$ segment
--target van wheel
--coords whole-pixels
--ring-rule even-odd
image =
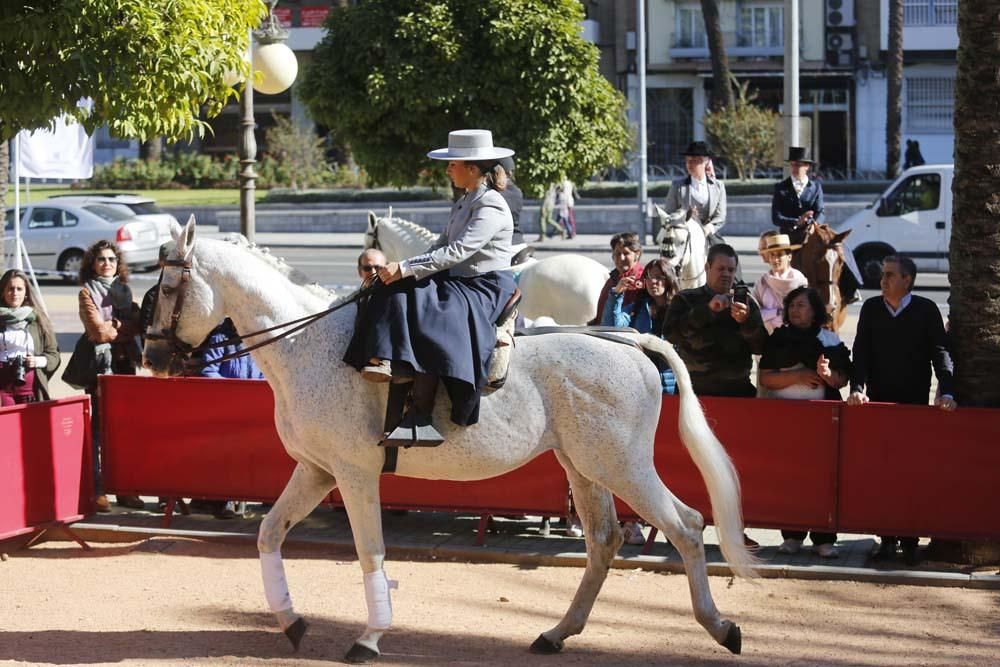
[[[82,266],[84,253],[77,249],[71,249],[64,252],[57,264],[57,268],[62,274],[62,278],[64,282],[73,284],[77,283],[79,272]]]
[[[862,276],[865,288],[874,289],[878,289],[880,285],[882,266],[883,259],[891,253],[884,249],[865,249],[856,253],[856,261]]]

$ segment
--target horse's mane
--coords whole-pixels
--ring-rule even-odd
[[[301,286],[320,298],[329,299],[335,295],[312,279],[303,272],[288,264],[284,259],[271,254],[270,249],[250,242],[241,234],[234,233],[224,236],[222,240],[245,250],[273,268],[295,285]]]
[[[405,242],[416,238],[430,245],[438,236],[418,223],[395,217],[387,217],[385,218],[379,218],[379,223],[394,223]]]

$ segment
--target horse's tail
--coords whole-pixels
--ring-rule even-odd
[[[729,456],[709,426],[697,397],[693,391],[688,370],[670,343],[649,334],[641,334],[637,340],[643,348],[663,356],[674,371],[680,400],[679,413],[679,431],[681,439],[704,479],[709,492],[714,520],[722,552],[734,573],[745,578],[752,578],[757,576],[753,568],[759,562],[747,549],[744,543],[740,490],[738,474]]]

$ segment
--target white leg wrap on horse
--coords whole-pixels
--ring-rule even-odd
[[[398,588],[398,581],[389,580],[383,569],[364,574],[364,580],[365,594],[368,612],[368,629],[382,630],[390,628],[392,620],[392,610],[390,594],[390,589]]]
[[[265,596],[271,610],[276,613],[291,609],[292,606],[280,550],[271,553],[259,552]]]

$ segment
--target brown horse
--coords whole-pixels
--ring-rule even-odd
[[[847,308],[841,296],[839,281],[845,262],[845,252],[842,242],[850,234],[850,230],[838,234],[826,224],[814,224],[807,225],[802,247],[793,253],[792,267],[802,272],[806,277],[810,286],[818,291],[831,317],[830,327],[835,333],[839,330],[846,318]]]

